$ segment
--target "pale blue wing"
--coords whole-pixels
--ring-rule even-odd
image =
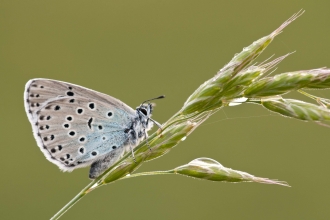
[[[128,137],[126,131],[130,126],[135,116],[135,111],[120,101],[109,96],[78,86],[58,81],[37,79],[29,81],[26,87],[25,97],[25,104],[26,110],[33,128],[34,134],[38,144],[46,158],[58,166],[63,170],[70,171],[78,167],[86,166],[103,157],[108,153],[127,143]]]

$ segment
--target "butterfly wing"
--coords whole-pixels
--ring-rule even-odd
[[[111,151],[117,149],[128,141],[128,136],[125,131],[131,124],[136,115],[134,110],[122,102],[110,96],[79,86],[64,82],[46,79],[33,79],[26,84],[24,96],[25,108],[30,122],[32,126],[34,135],[38,145],[48,160],[55,164],[61,169],[65,171],[71,171],[76,168],[89,165],[94,161],[101,159]]]

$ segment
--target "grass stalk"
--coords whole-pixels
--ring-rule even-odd
[[[330,88],[330,69],[325,68],[280,74],[276,76],[262,78],[264,73],[273,68],[289,54],[280,57],[268,63],[263,63],[257,66],[251,64],[283,29],[305,12],[299,11],[290,18],[272,33],[254,42],[239,53],[212,78],[205,82],[189,97],[180,110],[162,125],[162,129],[160,129],[148,137],[151,151],[144,140],[134,150],[136,163],[132,158],[131,153],[127,153],[112,166],[89,184],[57,213],[50,219],[58,219],[76,203],[94,189],[121,179],[126,179],[134,177],[167,174],[178,174],[213,181],[242,182],[254,182],[287,186],[287,183],[270,179],[257,177],[247,173],[223,167],[220,163],[208,158],[198,158],[187,164],[168,171],[156,171],[132,174],[145,162],[161,156],[167,153],[189,135],[201,124],[220,109],[233,103],[251,103],[258,104],[272,111],[282,115],[302,120],[315,121],[330,120],[330,111],[322,106],[318,106],[297,100],[283,99],[280,95],[303,88]]]

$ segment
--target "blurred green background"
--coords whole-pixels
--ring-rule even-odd
[[[36,145],[23,105],[23,92],[25,83],[32,78],[40,77],[65,81],[84,86],[116,97],[134,108],[146,99],[165,94],[167,98],[158,101],[153,118],[160,122],[164,122],[181,107],[186,98],[203,82],[211,77],[238,52],[254,41],[271,32],[294,13],[303,8],[307,12],[287,28],[275,40],[258,60],[261,61],[274,53],[279,56],[292,51],[298,51],[282,62],[276,73],[330,66],[330,15],[329,11],[330,1],[300,1],[286,0],[268,1],[260,0],[238,1],[126,1],[96,0],[92,1],[2,0],[0,4],[0,31],[1,117],[1,146],[0,219],[48,219],[89,183],[88,169],[78,169],[71,173],[62,173],[57,167],[46,160]],[[253,104],[227,108],[209,119],[186,140],[166,155],[143,165],[139,171],[171,169],[199,157],[210,157],[231,168],[248,172],[254,175],[287,181],[291,188],[253,183],[231,184],[196,180],[180,176],[167,176],[142,177],[121,181],[96,190],[82,200],[64,215],[62,219],[265,219],[328,219],[330,214],[329,203],[329,132],[329,128],[275,115]],[[318,91],[312,93],[330,98],[330,92]],[[289,94],[294,98],[304,98],[298,94]]]

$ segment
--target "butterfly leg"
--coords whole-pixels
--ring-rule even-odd
[[[152,151],[149,143],[148,140],[147,132],[146,132],[144,128],[144,134],[146,142],[146,144],[148,147],[151,153],[151,151]]]
[[[131,142],[129,140],[129,144],[132,155],[134,161],[136,164],[136,161],[133,149]]]
[[[163,131],[162,126],[161,124],[151,118],[147,118],[156,124],[156,126],[158,126],[161,131]]]
[[[146,130],[147,129],[145,125],[143,123],[142,125],[143,129],[144,137],[146,141],[146,145],[147,145],[151,153],[151,148],[148,141],[148,136]],[[145,124],[148,124],[150,119],[149,117],[147,120],[147,123]]]

